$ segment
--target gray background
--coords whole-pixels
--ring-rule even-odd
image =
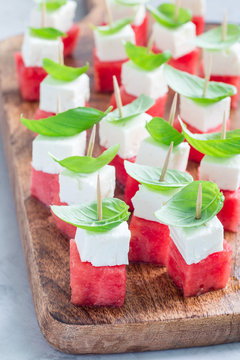
[[[0,178],[0,251],[0,360],[7,360],[64,360],[76,359],[81,360],[103,360],[127,360],[140,359],[144,360],[171,359],[188,360],[192,359],[219,360],[226,358],[230,360],[240,360],[240,344],[233,344],[210,347],[143,353],[101,356],[73,356],[61,354],[50,347],[41,335],[36,319],[27,277],[16,218],[13,200],[8,178],[6,165],[3,152],[2,144],[0,142],[0,167],[1,171]],[[23,32],[27,22],[27,15],[33,0],[0,0],[0,39]],[[227,9],[230,21],[240,22],[240,0],[234,0],[212,0],[207,0],[208,6],[208,21],[221,21],[223,10]],[[79,0],[79,9],[78,18],[84,13],[83,1]]]

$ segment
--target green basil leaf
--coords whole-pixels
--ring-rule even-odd
[[[222,208],[223,207],[224,197],[215,183],[204,181],[194,181],[185,187],[179,192],[172,197],[161,209],[156,211],[155,214],[156,218],[161,221],[161,222],[170,226],[181,227],[194,227],[202,225],[206,223],[212,219],[216,215],[217,215]],[[196,207],[198,191],[200,182],[202,185],[202,199],[201,218],[196,220]]]
[[[146,124],[146,128],[152,138],[156,141],[160,143],[168,146],[173,142],[175,146],[179,144],[184,141],[184,136],[180,133],[172,126],[165,120],[162,118],[156,117]]]
[[[46,58],[44,59],[43,60],[43,67],[47,73],[53,77],[55,79],[62,81],[68,82],[72,81],[76,79],[83,74],[87,72],[89,66],[88,62],[85,66],[79,68],[69,67],[71,66],[62,65],[51,60],[51,59]]]
[[[142,69],[146,71],[151,71],[158,68],[159,67],[163,64],[167,62],[171,57],[171,53],[168,51],[164,51],[164,52],[160,54],[156,54],[151,51],[149,51],[146,47],[138,46],[135,45],[128,41],[125,45],[125,49],[128,57],[131,61]]]
[[[136,163],[132,163],[125,160],[124,163],[125,169],[128,175],[136,180],[141,184],[151,189],[156,190],[167,190],[175,188],[179,188],[184,187],[194,180],[191,175],[187,173],[176,170],[172,170],[168,169],[166,173],[164,181],[160,181],[160,177],[162,172],[162,168],[152,167],[153,166],[140,165]]]
[[[240,28],[238,25],[228,24],[227,27],[226,38],[223,42],[222,37],[222,26],[218,27],[217,27],[206,32],[196,38],[195,43],[198,47],[210,50],[220,50],[224,49],[229,48],[240,40]]]
[[[115,0],[116,3],[127,6],[134,6],[138,5],[145,4],[151,0]]]
[[[97,201],[90,204],[85,204],[66,206],[51,206],[51,209],[55,215],[64,221],[77,227],[84,229],[88,231],[101,232],[109,231],[118,226],[123,222],[128,220],[130,214],[128,211],[128,206],[124,202],[119,199],[115,198],[106,198],[102,200],[102,220],[98,220],[97,213]]]
[[[112,35],[119,32],[121,30],[126,26],[132,22],[134,20],[131,18],[123,18],[125,19],[121,19],[114,22],[111,27],[108,25],[101,26],[97,26],[91,25],[91,27],[99,33],[99,34],[109,36],[107,35]]]
[[[120,114],[118,109],[116,109],[108,114],[107,118],[105,119],[110,122],[117,125],[124,125],[130,120],[140,115],[150,109],[154,104],[154,100],[146,95],[142,94],[135,100],[131,103],[126,105],[122,107],[123,113],[123,117],[120,117]]]
[[[224,158],[225,157],[230,157],[235,155],[240,154],[240,129],[235,130],[226,132],[226,139],[221,139],[221,133],[194,134],[189,131],[184,123],[179,119],[182,129],[184,135],[189,144],[194,148],[203,154],[211,156]]]
[[[63,37],[67,35],[66,34],[56,29],[50,27],[38,28],[34,28],[30,27],[30,35],[34,37],[50,40],[55,40],[59,38],[59,37]]]
[[[229,96],[236,94],[237,90],[235,86],[229,85],[224,83],[212,81],[209,82],[206,95],[207,96],[203,97],[203,93],[204,85],[205,80],[197,76],[175,69],[165,63],[164,68],[164,72],[165,78],[169,86],[176,92],[202,105],[209,105],[219,101]]]
[[[100,111],[96,109],[88,107],[79,107],[74,109],[69,110],[50,117],[38,120],[32,120],[21,117],[21,122],[29,129],[34,132],[45,136],[56,137],[64,137],[73,136],[85,130],[92,128],[92,126],[102,120],[102,118],[106,116],[111,109],[111,107],[105,112]]]
[[[52,12],[57,10],[67,3],[67,1],[65,0],[41,0],[40,3],[40,10],[41,8],[43,3],[45,2],[46,4],[46,9],[48,12]]]
[[[109,148],[101,154],[98,158],[94,158],[89,156],[73,156],[60,160],[56,159],[53,155],[49,154],[53,159],[63,167],[75,173],[88,174],[90,174],[96,172],[112,161],[115,157],[119,150],[120,146],[119,144],[116,145]]]
[[[158,8],[151,6],[153,5],[148,5],[147,8],[150,12],[156,21],[162,25],[168,28],[177,28],[190,21],[191,21],[192,15],[190,11],[187,9],[181,8],[180,7],[178,17],[176,22],[175,19],[175,7],[177,7],[173,4],[165,3],[157,7]]]

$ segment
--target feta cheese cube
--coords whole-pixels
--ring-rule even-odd
[[[51,137],[39,135],[33,140],[32,149],[32,165],[35,170],[40,171],[51,174],[57,174],[61,172],[62,167],[56,162],[52,159],[49,153],[53,154],[55,157],[61,160],[67,157],[78,155],[82,157],[85,153],[86,143],[86,131],[81,133],[74,136],[68,137]]]
[[[142,24],[146,15],[146,10],[144,4],[137,5],[133,6],[127,6],[116,2],[116,0],[106,0],[108,1],[113,20],[114,21],[125,18],[134,18],[133,23],[134,25],[138,26]]]
[[[94,30],[94,36],[96,48],[96,53],[99,60],[103,62],[114,61],[118,61],[127,59],[127,57],[124,46],[124,42],[130,41],[131,43],[135,43],[135,35],[133,30],[129,24],[117,32],[111,35],[104,35],[100,34],[97,30]]]
[[[191,10],[193,16],[201,16],[205,15],[206,9],[206,1],[204,0],[181,0],[181,7],[186,8],[190,10]]]
[[[229,97],[210,105],[201,105],[181,95],[180,98],[180,115],[183,120],[188,124],[195,128],[201,132],[206,132],[215,128],[221,125],[225,114],[227,119],[229,119],[230,113],[231,98]]]
[[[206,69],[208,65],[209,59],[209,55],[211,55],[212,59],[212,66],[211,73],[212,75],[225,76],[240,76],[240,43],[233,44],[230,48],[218,51],[204,49],[203,52],[203,61],[204,69]]]
[[[97,178],[98,174],[100,175],[102,192],[102,198],[109,198],[114,196],[115,186],[115,167],[107,165],[98,171],[90,174],[79,174],[65,169],[60,173],[59,177],[60,193],[59,191],[60,201],[66,203],[70,205],[75,204],[79,204],[83,202],[91,202],[97,200]]]
[[[52,27],[57,29],[63,32],[67,32],[71,27],[73,24],[73,20],[75,13],[75,12],[77,5],[75,1],[69,0],[68,0],[65,5],[62,6],[58,9],[54,11],[46,11],[46,21],[45,26],[48,27]],[[40,28],[42,27],[42,12],[40,7],[36,6],[31,12],[30,17],[30,25],[31,27]]]
[[[202,180],[211,181],[217,184],[220,189],[223,190],[236,191],[240,186],[240,155],[236,155],[228,158],[221,158],[210,156],[204,156],[201,162],[199,170],[199,179]]]
[[[153,118],[148,114],[144,113],[126,122],[125,124],[121,125],[114,124],[110,122],[105,118],[101,121],[99,131],[100,141],[100,145],[106,148],[113,146],[118,143],[120,144],[120,149],[118,155],[123,159],[129,159],[137,155],[139,147],[140,142],[146,137],[147,137],[148,133],[145,127],[146,122],[150,121]]]
[[[136,160],[136,163],[143,165],[146,165],[159,167],[163,167],[169,148],[169,147],[163,144],[160,144],[151,137],[146,137],[140,144],[140,145]],[[174,147],[171,155],[168,168],[177,170],[181,171],[185,171],[187,167],[190,148],[189,144],[187,142],[183,142],[178,145]]]
[[[100,233],[99,232],[87,231],[78,227],[76,233],[75,240],[78,250],[82,262],[90,262],[93,266],[97,267],[102,266],[114,266],[119,265],[128,264],[128,258],[129,246],[131,234],[128,228],[127,222],[120,223],[120,225],[109,231]]]
[[[41,82],[40,87],[40,102],[39,106],[41,110],[48,112],[57,113],[58,109],[58,98],[60,101],[60,111],[62,112],[78,107],[85,106],[90,96],[90,83],[88,75],[83,74],[73,81],[67,82],[55,79],[49,75]]]
[[[152,71],[145,71],[136,65],[132,61],[128,61],[122,65],[122,71],[121,73],[122,83],[124,86],[127,93],[136,97],[139,97],[142,93],[154,99],[158,99],[160,97],[164,96],[168,91],[168,87],[163,74],[163,66],[161,66],[156,69]]]
[[[63,54],[63,44],[61,38],[54,40],[45,39],[36,37],[30,35],[29,30],[25,34],[23,43],[22,48],[22,54],[25,66],[28,67],[42,67],[42,62],[44,58],[48,58],[56,62],[59,62],[59,48]]]
[[[170,235],[172,239],[185,261],[188,265],[195,264],[206,258],[210,255],[216,252],[223,251],[223,245],[224,235],[223,226],[219,220],[216,216],[205,224],[198,227],[186,228],[176,227],[170,226]]]
[[[174,195],[181,189],[178,188],[164,191],[160,191],[149,189],[143,185],[139,185],[139,189],[135,195],[132,199],[134,210],[134,214],[135,216],[146,220],[151,221],[159,222],[157,218],[155,217],[154,213],[158,210]]]
[[[156,22],[153,24],[154,40],[155,45],[158,49],[163,51],[167,50],[171,51],[173,59],[177,59],[191,52],[195,49],[194,41],[196,34],[196,26],[191,21],[181,26],[176,29],[167,28],[163,26]]]

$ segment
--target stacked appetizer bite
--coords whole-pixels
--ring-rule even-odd
[[[129,60],[122,65],[121,79],[122,85],[120,88],[120,92],[123,105],[129,104],[142,94],[144,94],[154,99],[154,105],[146,112],[152,116],[163,116],[167,99],[168,91],[168,87],[163,74],[163,64],[167,62],[171,57],[171,53],[167,50],[161,54],[155,54],[148,48],[136,46],[128,41],[125,45],[125,49]],[[114,93],[111,99],[111,104],[115,109],[117,105]]]
[[[86,146],[86,130],[90,128],[97,123],[107,114],[95,109],[82,107],[70,110],[52,117],[38,120],[29,120],[22,117],[20,121],[28,128],[39,135],[33,140],[32,149],[31,184],[31,195],[47,206],[54,204],[59,193],[59,174],[62,167],[49,156],[49,152],[60,158],[76,155],[84,155]]]
[[[224,196],[220,192],[216,184],[209,182],[197,181],[188,185],[183,189],[172,197],[165,205],[155,212],[156,219],[169,226],[171,239],[169,246],[167,262],[167,271],[178,288],[182,289],[184,296],[197,296],[212,290],[221,289],[225,287],[230,276],[232,252],[230,245],[224,239],[224,233],[222,224],[216,216],[221,209],[223,205]]]
[[[205,22],[206,2],[205,0],[175,0],[175,2],[179,1],[181,2],[181,6],[190,10],[192,14],[192,21],[196,26],[196,34],[199,35],[203,33],[204,29]]]
[[[71,55],[73,52],[77,44],[79,33],[79,26],[73,23],[74,18],[77,5],[75,0],[40,0],[31,13],[30,18],[30,26],[33,27],[38,28],[42,27],[43,16],[44,17],[45,25],[43,26],[56,28],[67,35],[62,38],[64,47],[64,56]]]
[[[205,80],[201,78],[175,69],[165,64],[164,71],[165,78],[169,86],[175,91],[180,94],[180,115],[184,122],[192,133],[213,133],[221,130],[223,116],[225,114],[227,121],[227,129],[230,125],[230,112],[231,96],[236,93],[236,89],[234,86],[222,83],[211,81],[209,83],[210,69],[210,65],[208,69]],[[200,162],[203,156],[199,151],[191,147],[189,159],[198,162]],[[178,120],[174,125],[181,132],[181,126]]]
[[[101,200],[100,182],[98,176],[98,194],[96,202],[88,203],[83,203],[79,205],[65,206],[52,206],[51,208],[53,213],[64,221],[77,227],[75,239],[70,241],[70,271],[71,293],[71,302],[76,305],[113,306],[118,307],[123,305],[125,299],[126,279],[126,269],[125,265],[128,264],[128,256],[130,236],[127,221],[129,217],[128,207],[124,202],[118,199],[110,198]]]
[[[43,60],[43,68],[49,75],[40,83],[40,103],[35,115],[35,119],[40,119],[55,115],[55,114],[69,110],[78,107],[83,107],[88,105],[90,94],[90,83],[88,75],[86,73],[89,66],[88,64],[80,68],[75,68],[63,65],[55,62],[47,58]]]
[[[198,64],[199,50],[194,43],[196,35],[196,26],[191,21],[191,13],[188,9],[181,8],[177,5],[165,3],[160,5],[156,8],[148,4],[148,9],[156,21],[153,26],[153,51],[156,53],[160,53],[166,50],[170,51],[172,55],[170,62],[171,65],[176,68],[193,74],[196,73]]]

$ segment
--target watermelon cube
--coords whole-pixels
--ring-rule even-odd
[[[196,26],[196,35],[200,35],[202,34],[204,30],[205,22],[204,16],[194,16],[192,17],[192,21]]]
[[[154,221],[145,220],[145,219],[137,217],[133,215],[130,225],[131,237],[130,244],[129,257],[129,261],[134,262],[142,262],[147,263],[156,264],[160,266],[165,266],[167,262],[168,250],[169,243],[170,239],[170,234],[168,226]]]
[[[147,113],[153,117],[163,117],[165,109],[166,101],[167,103],[168,94],[166,93],[165,95],[156,99],[154,105],[147,111],[145,112]],[[124,86],[122,85],[120,88],[120,92],[123,106],[124,105],[126,105],[132,102],[138,98],[134,96],[127,93],[125,90]],[[111,98],[110,105],[114,107],[113,108],[114,110],[117,106],[115,96],[115,94],[113,94]]]
[[[38,108],[35,113],[34,118],[36,120],[37,120],[50,117],[56,115],[55,113],[47,112]]]
[[[127,178],[124,195],[124,202],[129,206],[129,210],[132,211],[133,211],[133,207],[132,200],[133,196],[135,195],[139,188],[139,184],[138,181],[129,176]]]
[[[131,25],[134,32],[135,33],[136,45],[141,46],[146,46],[148,37],[148,15],[147,13],[141,25],[137,25],[139,26],[133,24]]]
[[[224,205],[221,211],[217,215],[222,224],[224,228],[224,230],[233,232],[237,233],[240,222],[240,187],[239,189],[235,191],[231,191],[221,190],[223,193],[225,198],[224,203]]]
[[[77,24],[73,24],[71,28],[66,32],[67,37],[62,37],[62,39],[64,47],[64,56],[67,56],[72,55],[76,47],[78,40],[80,28],[79,27]]]
[[[95,267],[89,262],[82,262],[79,254],[75,240],[70,240],[70,272],[71,294],[71,302],[75,305],[106,306],[119,307],[124,304],[126,288],[126,269],[125,265],[113,266],[105,266]]]
[[[168,257],[167,262],[167,271],[177,287],[181,289],[185,297],[196,296],[200,295],[212,290],[216,290],[224,288],[226,285],[230,276],[231,268],[232,250],[230,245],[224,240],[223,251],[213,253],[198,263],[187,265],[181,254],[172,240],[170,240]]]
[[[42,81],[47,75],[46,71],[41,67],[26,67],[24,63],[23,58],[21,53],[15,53],[15,60],[17,73],[18,83],[21,95],[23,99],[23,100],[30,101],[35,101],[39,100],[40,84]]]

